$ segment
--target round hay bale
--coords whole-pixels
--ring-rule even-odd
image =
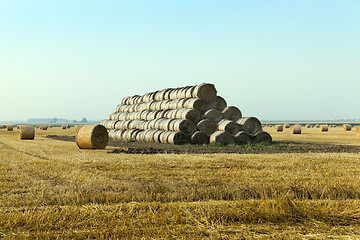
[[[216,130],[217,132],[217,125],[212,121],[208,119],[204,119],[200,121],[199,121],[196,126],[198,130],[202,132],[208,136],[212,135]]]
[[[219,111],[223,111],[227,106],[227,101],[226,103],[225,99],[220,96],[216,96],[214,99],[208,100],[208,105],[210,109],[215,109]]]
[[[297,125],[293,125],[292,127],[291,125],[291,133],[294,134],[301,134],[301,126]]]
[[[177,96],[176,94],[177,99],[187,98],[186,97],[186,87],[184,88],[182,88],[177,91]]]
[[[205,118],[210,120],[214,122],[214,123],[218,123],[219,122],[223,119],[224,119],[224,117],[223,113],[215,109],[211,109],[207,111],[204,114],[204,116]]]
[[[285,123],[284,125],[283,123],[283,127],[284,129],[292,127],[290,125],[290,124]]]
[[[163,143],[168,143],[168,139],[169,135],[173,132],[169,131],[165,131],[164,133],[160,134],[160,135],[159,139],[160,137],[160,142]]]
[[[203,114],[204,113],[210,109],[208,102],[202,99],[190,98],[191,99],[187,99],[184,103],[184,108],[195,109],[199,111],[199,112]]]
[[[195,124],[197,124],[201,119],[201,114],[198,110],[194,109],[180,108],[182,109],[178,109],[174,116],[174,118],[182,119],[186,119],[189,120]]]
[[[116,139],[116,131],[119,131],[115,129],[110,129],[112,130],[108,130],[108,135],[109,139],[117,140]]]
[[[76,142],[77,146],[81,149],[103,149],[107,146],[108,140],[108,133],[105,127],[101,125],[84,125],[84,126],[80,128],[78,132],[76,134]]]
[[[191,86],[187,88],[186,91],[186,98],[193,98],[194,88],[195,90],[196,86]]]
[[[163,102],[162,100],[160,106],[162,110],[169,109],[170,109],[170,107],[172,100],[164,100]]]
[[[31,126],[21,126],[20,129],[20,139],[23,140],[33,140],[35,136],[35,127]]]
[[[14,128],[12,125],[8,125],[6,127],[8,132],[9,131],[13,131],[13,127]]]
[[[129,96],[125,97],[124,97],[121,102],[121,104],[126,105],[128,101],[128,99],[131,97]]]
[[[310,128],[311,127],[310,124],[306,124],[305,127],[306,128]]]
[[[236,144],[241,145],[248,144],[246,143],[251,143],[253,142],[253,138],[246,132],[244,131],[240,131],[238,132],[234,135],[236,143]]]
[[[124,130],[115,130],[114,137],[114,139],[112,140],[122,141],[123,139],[122,135],[124,134]]]
[[[283,130],[283,125],[275,125],[274,128],[276,132],[282,132]]]
[[[0,129],[5,129],[7,127],[4,125],[0,125]]]
[[[169,96],[171,100],[176,100],[177,98],[177,94],[179,90],[178,89],[174,89],[170,91],[170,95]]]
[[[175,123],[172,126],[173,129],[169,129],[172,131],[185,133],[183,134],[187,135],[191,135],[196,131],[196,127],[194,123],[192,121],[185,119],[177,119],[171,122]]]
[[[268,132],[264,131],[260,131],[256,133],[253,137],[255,143],[272,143],[272,138],[270,134]],[[301,130],[301,127],[300,128]]]
[[[343,124],[342,126],[345,131],[351,131],[352,130],[352,126],[349,124]]]
[[[234,136],[233,137],[230,133],[223,131],[215,131],[210,137],[210,143],[217,143],[222,145],[235,144],[236,142]]]
[[[229,107],[225,107],[222,111],[223,114],[225,119],[228,119],[236,122],[238,120],[242,117],[242,113],[241,112],[237,107],[233,106],[227,106]]]
[[[209,83],[204,83],[197,85],[194,89],[192,95],[195,98],[200,98],[206,100],[210,100],[215,98],[217,93],[217,91],[214,85]]]
[[[233,135],[241,130],[242,130],[242,126],[241,126],[235,122],[232,121],[227,119],[222,119],[218,124],[218,131],[224,131],[228,132],[232,135]]]
[[[174,110],[178,109],[177,104],[178,106],[179,99],[175,99],[177,100],[173,100],[169,103],[169,107],[170,109],[174,109]]]
[[[327,133],[329,126],[327,125],[320,125],[320,127],[319,128],[321,132],[325,132],[326,131]]]
[[[190,137],[180,132],[170,132],[170,133],[167,138],[167,143],[171,144],[180,145],[187,144],[191,143],[191,141]]]
[[[156,130],[153,135],[153,142],[158,143],[162,142],[160,140],[160,138],[161,134],[165,131],[160,130]]]
[[[190,99],[184,98],[180,99],[178,99],[177,104],[177,106],[175,107],[180,108],[184,108],[185,102]]]
[[[165,119],[161,120],[161,121],[159,125],[159,129],[166,131],[169,131],[170,129],[170,124],[173,120],[174,122],[174,119]]]
[[[42,125],[40,129],[43,130],[47,130],[48,129],[48,125]]]
[[[199,144],[203,145],[204,144],[208,144],[209,142],[209,136],[204,133],[200,131],[197,131],[191,135],[191,143],[194,144]]]
[[[246,117],[242,118],[241,117],[238,121],[237,119],[237,123],[242,126],[242,129],[251,135],[255,135],[258,132],[262,130],[262,126],[260,121],[255,117]]]

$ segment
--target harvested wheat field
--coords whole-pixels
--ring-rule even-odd
[[[316,128],[302,128],[301,134],[292,134],[290,128],[285,128],[281,133],[270,127],[263,127],[273,137],[273,143],[222,146],[213,144],[203,146],[112,141],[103,149],[93,150],[78,149],[75,140],[75,128],[65,129],[54,127],[45,131],[36,129],[34,140],[20,140],[18,128],[11,131],[0,129],[0,238],[9,239],[171,239],[360,239],[360,183],[359,179],[360,165],[360,139],[356,137],[356,130],[346,131],[340,128],[332,128],[327,132],[321,132]]]

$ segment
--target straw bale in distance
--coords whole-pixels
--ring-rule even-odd
[[[7,131],[13,131],[13,127],[14,126],[10,125],[5,126],[7,127]]]
[[[197,131],[191,135],[191,143],[194,144],[208,144],[209,142],[209,136],[204,133],[200,131]]]
[[[290,128],[290,124],[285,124],[287,123],[283,124],[283,127],[286,128]]]
[[[224,98],[223,98],[220,96],[216,96],[214,99],[210,100],[208,100],[208,104],[210,109],[215,109],[219,111],[222,111],[226,106],[227,108],[227,103]]]
[[[275,131],[280,132],[284,131],[283,130],[283,125],[275,125],[274,127]]]
[[[247,132],[251,135],[255,135],[258,132],[262,130],[262,126],[260,121],[255,117],[243,117],[245,118],[241,118],[236,122],[241,125],[243,130]]]
[[[233,137],[230,133],[223,131],[217,131],[211,135],[210,138],[210,142],[212,143],[216,143],[224,145],[233,144],[237,143],[236,142],[234,136]]]
[[[228,132],[233,135],[239,131],[242,130],[242,126],[235,122],[227,119],[222,119],[218,124],[218,131],[224,131]]]
[[[272,143],[272,138],[270,134],[268,132],[264,131],[260,131],[258,132],[253,136],[255,143]]]
[[[206,100],[208,100],[212,99],[216,97],[217,91],[214,85],[209,83],[203,83],[196,86],[193,91],[193,97],[196,98],[200,98]]]
[[[224,114],[221,112],[215,109],[211,109],[207,111],[204,114],[204,116],[205,118],[210,120],[214,122],[214,123],[218,123],[219,122],[224,118]]]
[[[320,125],[320,127],[319,127],[321,132],[329,131],[328,130],[329,126],[327,125]]]
[[[253,142],[253,138],[246,132],[244,131],[240,131],[238,132],[234,135],[236,142],[236,144],[241,145],[243,145],[248,143],[252,143]]]
[[[23,140],[33,140],[35,136],[35,127],[31,126],[21,126],[20,129],[20,139]]]
[[[107,146],[108,142],[108,135],[107,131],[105,127],[101,125],[83,125],[76,134],[76,140],[77,146],[81,149],[103,149]]]
[[[291,133],[294,134],[301,134],[301,126],[297,125],[293,125],[292,127],[291,125]]]
[[[343,124],[342,126],[345,131],[351,131],[352,130],[352,126],[349,124]]]
[[[224,116],[224,118],[234,121],[235,121],[239,120],[242,116],[242,114],[241,112],[237,107],[233,106],[229,106],[225,107],[222,111],[222,112]]]
[[[203,119],[196,125],[198,130],[202,132],[208,136],[209,136],[215,132],[216,130],[217,132],[217,125],[212,121],[208,119]]]

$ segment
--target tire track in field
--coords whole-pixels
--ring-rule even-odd
[[[10,146],[0,141],[0,144],[4,146],[6,148],[14,151],[17,152],[33,157],[45,160],[49,160],[47,161],[51,160],[49,158],[38,155],[24,151]]]

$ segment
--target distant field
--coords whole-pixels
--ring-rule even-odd
[[[360,183],[359,179],[360,165],[360,153],[287,153],[265,154],[132,154],[124,153],[110,154],[119,147],[109,146],[103,150],[79,150],[75,143],[44,138],[48,135],[61,135],[74,136],[74,128],[66,129],[52,128],[45,131],[37,130],[35,141],[20,141],[18,129],[11,132],[0,129],[0,238],[11,239],[28,238],[93,239],[199,239],[203,238],[222,239],[360,239]],[[298,143],[321,143],[360,146],[360,138],[355,138],[355,129],[348,132],[338,127],[322,133],[317,128],[303,129],[302,135],[292,135],[289,129],[277,133],[270,127],[265,127],[277,144]]]

